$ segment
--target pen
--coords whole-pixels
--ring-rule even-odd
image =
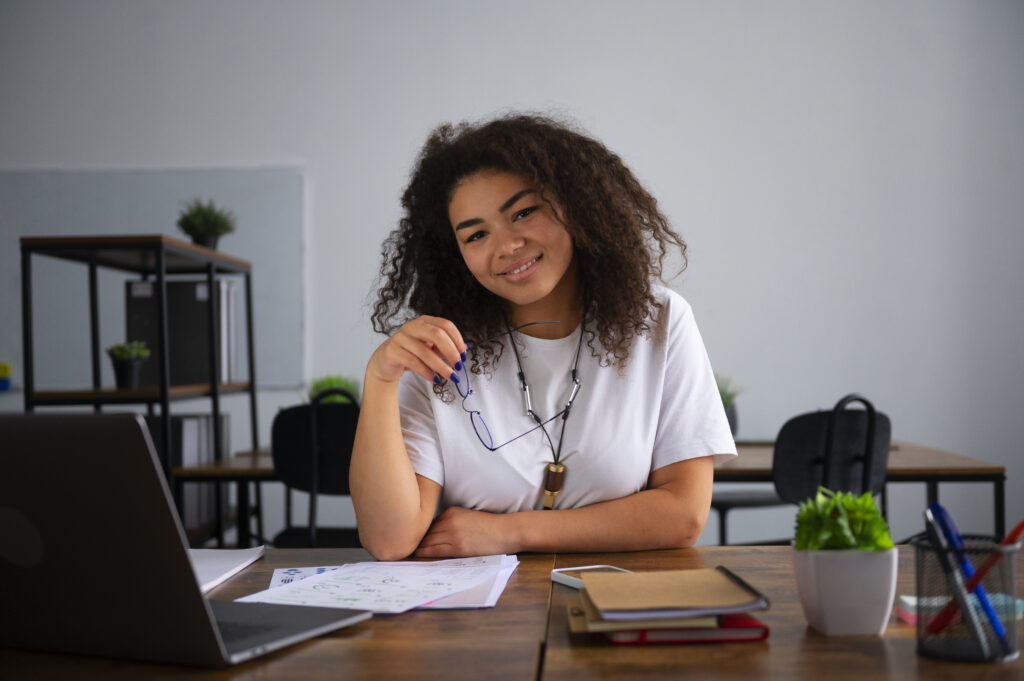
[[[929,506],[929,510],[939,525],[947,541],[952,547],[959,561],[959,566],[964,578],[971,579],[974,575],[974,570],[966,553],[962,537],[952,518],[946,509],[936,502]],[[1003,648],[1005,653],[1010,654],[1013,650],[1007,638],[1005,630],[982,585],[977,583],[974,590],[975,595]],[[968,592],[965,584],[965,597]]]
[[[943,532],[930,506],[924,511],[926,531],[929,539],[935,550],[942,569],[955,599],[963,613],[973,636],[980,646],[983,659],[990,658],[990,651],[988,641],[982,629],[976,613],[970,606],[968,600],[968,595],[962,574],[952,563],[948,544]]]
[[[928,624],[928,633],[939,633],[951,623],[959,608],[955,600],[949,602],[943,610]],[[988,557],[966,584],[967,593],[973,592],[975,588],[991,569],[1002,557],[1002,552],[994,551]],[[999,542],[1000,546],[1014,544],[1020,541],[1024,535],[1024,519],[1018,525]]]

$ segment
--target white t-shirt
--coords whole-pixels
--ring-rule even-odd
[[[675,292],[657,285],[653,290],[669,326],[664,337],[655,327],[649,337],[635,338],[622,376],[614,365],[602,366],[583,343],[578,370],[581,386],[566,425],[560,462],[566,466],[564,481],[554,508],[574,508],[623,497],[645,489],[650,472],[685,459],[714,455],[716,464],[737,454],[708,357],[688,302]],[[492,452],[485,448],[477,437],[467,409],[479,411],[497,446],[537,426],[525,412],[518,381],[515,355],[506,336],[500,360],[493,367],[492,375],[470,373],[471,394],[465,402],[456,392],[454,402],[444,403],[424,379],[408,371],[401,381],[399,399],[404,440],[415,472],[442,485],[441,508],[455,506],[493,512],[514,512],[543,508],[543,472],[554,456],[540,428]],[[545,340],[514,333],[535,412],[545,421],[564,407],[571,385],[571,370],[579,341],[579,329],[564,339]],[[545,427],[557,451],[562,421],[559,417]]]

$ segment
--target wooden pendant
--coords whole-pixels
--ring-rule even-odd
[[[557,463],[548,463],[546,466],[544,482],[544,489],[545,495],[544,508],[549,510],[553,508],[554,503],[557,496],[561,490],[565,476],[566,468],[563,464]]]

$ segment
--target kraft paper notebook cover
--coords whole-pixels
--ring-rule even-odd
[[[600,613],[590,600],[585,591],[581,591],[578,598],[569,603],[567,607],[569,616],[570,630],[574,633],[588,633],[644,629],[701,628],[713,628],[718,626],[718,617],[712,616],[677,618],[658,618],[622,621],[602,619]]]
[[[627,620],[731,614],[766,609],[769,604],[767,598],[726,568],[719,566],[714,568],[623,573],[603,573],[583,574],[583,580],[587,594],[605,620]]]

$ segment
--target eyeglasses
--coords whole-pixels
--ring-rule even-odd
[[[495,444],[494,439],[483,417],[479,411],[467,407],[466,403],[468,399],[474,392],[470,385],[470,373],[466,365],[467,361],[463,361],[459,375],[460,381],[454,384],[462,400],[462,409],[468,413],[475,432],[481,443],[487,450],[494,451],[543,428],[547,424],[568,414],[579,387],[578,380],[574,385],[570,399],[564,408],[543,422],[538,421],[536,425],[524,432],[500,444]],[[548,321],[531,322],[508,330],[489,339],[475,344],[482,345],[519,330],[534,325],[559,323],[557,321]],[[523,386],[527,412],[532,412],[532,407],[529,403],[529,393],[520,371],[520,379]]]

